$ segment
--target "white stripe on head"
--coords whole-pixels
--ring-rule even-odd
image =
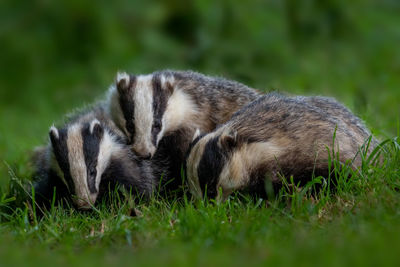
[[[84,156],[83,147],[83,141],[81,132],[83,127],[79,124],[76,124],[69,127],[68,130],[67,146],[68,148],[68,161],[69,161],[71,177],[73,181],[75,189],[75,193],[77,197],[76,204],[77,202],[80,207],[79,203],[85,202],[89,202],[89,191],[87,181],[87,170]]]
[[[105,130],[104,133],[103,137],[100,143],[99,152],[97,162],[96,171],[97,169],[97,174],[95,183],[97,191],[99,191],[99,188],[102,176],[104,172],[108,166],[110,162],[112,155],[118,151],[123,149],[120,144],[116,142],[115,137],[107,130]]]
[[[162,121],[162,130],[159,134],[157,138],[157,143],[160,141],[164,134],[178,129],[184,124],[189,121],[194,121],[199,111],[196,105],[189,95],[184,92],[179,88],[175,88],[173,93],[168,100],[167,105]]]
[[[97,198],[101,181],[101,178],[108,165],[113,154],[121,148],[120,144],[117,143],[114,136],[106,129],[104,129],[104,133],[100,141],[98,154],[97,158],[96,175],[95,181],[96,193],[91,193],[88,186],[88,176],[83,147],[84,143],[82,132],[82,124],[76,124],[68,128],[68,137],[67,141],[68,151],[68,158],[70,166],[71,177],[73,180],[75,192],[77,198],[75,201],[79,208],[87,209],[94,204]],[[96,118],[90,124],[90,131],[93,132],[93,127],[101,124]]]
[[[152,81],[153,75],[143,75],[137,77],[136,86],[134,93],[134,97],[133,101],[135,106],[134,109],[135,131],[134,144],[134,148],[137,153],[143,156],[145,156],[150,153],[153,154],[155,151],[155,147],[152,142],[152,129],[154,113],[153,110],[153,96]]]

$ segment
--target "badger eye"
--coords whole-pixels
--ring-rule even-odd
[[[129,134],[133,135],[135,130],[134,125],[133,123],[127,123],[126,126],[126,130],[127,130]]]
[[[90,168],[89,175],[92,177],[96,176],[96,169],[92,168],[91,170]]]
[[[161,122],[159,121],[155,121],[153,125],[153,128],[156,129],[161,129]]]

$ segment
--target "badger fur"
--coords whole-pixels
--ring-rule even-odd
[[[39,204],[48,204],[53,197],[54,188],[56,188],[56,196],[58,200],[65,199],[74,203],[80,209],[88,209],[112,186],[119,184],[140,195],[149,196],[158,185],[159,180],[168,170],[168,162],[160,160],[167,158],[162,156],[157,157],[159,161],[139,160],[127,144],[126,137],[120,132],[104,110],[104,104],[100,104],[71,118],[66,124],[58,128],[52,126],[49,133],[50,141],[48,146],[37,148],[35,158],[36,173],[39,178],[35,185],[36,199]]]
[[[192,71],[173,71],[165,70],[146,75],[129,75],[125,73],[118,74],[115,85],[110,88],[108,97],[109,111],[113,119],[129,138],[133,149],[138,155],[145,158],[153,156],[163,137],[176,134],[177,131],[181,139],[176,144],[181,147],[176,149],[185,153],[189,145],[195,129],[199,129],[203,132],[209,132],[215,129],[216,125],[223,123],[229,119],[238,109],[256,99],[259,95],[256,91],[242,84],[220,78],[210,77]],[[185,155],[181,155],[182,160]]]
[[[188,154],[186,171],[190,189],[195,196],[200,197],[206,192],[208,197],[226,198],[233,190],[246,190],[265,195],[264,183],[267,176],[276,185],[280,184],[282,175],[286,177],[293,176],[296,181],[308,181],[313,175],[329,177],[329,159],[338,157],[339,162],[351,164],[354,169],[362,165],[359,150],[366,142],[371,135],[362,122],[346,108],[331,98],[313,97],[288,97],[274,93],[270,93],[257,99],[234,114],[230,120],[209,134],[195,137]],[[373,140],[370,146],[370,151],[377,143]],[[222,188],[222,195],[219,194],[219,188]]]

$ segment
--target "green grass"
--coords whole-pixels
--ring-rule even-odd
[[[322,183],[320,176],[306,186],[299,188],[289,181],[275,197],[268,200],[259,199],[255,200],[239,195],[233,196],[223,203],[203,200],[195,201],[186,198],[168,201],[158,197],[136,203],[131,197],[124,200],[115,198],[110,202],[97,204],[95,211],[79,212],[69,207],[52,207],[38,218],[30,201],[25,203],[25,207],[17,208],[11,214],[6,207],[12,203],[5,199],[0,202],[2,210],[0,257],[5,260],[1,263],[17,264],[29,259],[31,264],[51,265],[55,263],[80,265],[135,264],[183,265],[187,264],[240,265],[288,264],[325,266],[389,264],[395,266],[400,259],[397,252],[400,248],[400,206],[399,181],[400,145],[396,139],[387,140],[380,150],[384,160],[379,166],[370,165],[367,158],[362,170],[349,177],[345,175],[346,168],[335,174],[339,177],[333,193],[329,188],[330,179],[326,180],[321,190],[316,193],[311,190],[314,183]],[[17,188],[19,179],[12,174]]]
[[[399,3],[392,0],[338,1],[250,1],[244,5],[239,1],[193,1],[189,4],[173,0],[157,3],[153,1],[114,1],[113,5],[99,1],[94,9],[90,1],[21,1],[5,0],[0,3],[0,204],[0,265],[107,265],[111,264],[206,265],[334,265],[398,265],[400,245],[400,145],[397,137],[400,133],[400,28]],[[25,184],[32,178],[28,151],[46,142],[48,129],[54,121],[60,121],[64,114],[103,95],[118,69],[138,73],[147,73],[161,68],[192,69],[211,75],[222,75],[265,91],[274,89],[295,94],[334,96],[362,118],[380,140],[391,139],[385,146],[382,165],[376,168],[366,163],[361,173],[348,180],[341,172],[337,191],[328,194],[325,188],[319,195],[310,197],[305,189],[298,191],[289,186],[277,196],[277,201],[252,201],[242,197],[234,197],[222,204],[178,200],[167,202],[158,198],[132,206],[130,202],[116,201],[111,205],[98,205],[98,211],[82,213],[69,208],[56,207],[41,217],[33,217],[32,207],[20,200],[25,194],[18,182]],[[130,217],[131,209],[136,209],[141,216]]]

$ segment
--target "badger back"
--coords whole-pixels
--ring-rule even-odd
[[[318,109],[322,112],[329,116],[340,120],[350,129],[356,133],[364,138],[371,135],[370,131],[366,127],[364,122],[358,117],[353,114],[349,109],[335,99],[330,97],[315,96],[307,97],[301,96],[296,98],[297,100],[313,106]]]
[[[192,193],[200,197],[207,190],[207,196],[216,196],[218,186],[223,187],[223,193],[228,194],[235,189],[247,188],[256,184],[255,188],[262,188],[263,182],[267,174],[276,182],[280,181],[278,173],[288,177],[293,176],[300,180],[309,180],[313,175],[329,175],[329,159],[339,159],[341,163],[350,162],[355,169],[361,165],[360,160],[359,149],[369,137],[369,131],[364,127],[358,131],[358,120],[353,114],[345,112],[341,113],[329,107],[330,101],[325,107],[329,112],[299,98],[291,98],[276,94],[269,94],[256,100],[233,115],[232,119],[214,131],[200,138],[195,138],[187,160],[187,174]],[[354,121],[354,127],[348,126]]]

